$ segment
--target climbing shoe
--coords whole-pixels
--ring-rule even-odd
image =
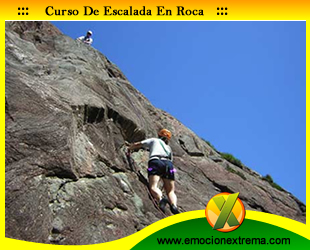
[[[168,200],[166,198],[162,198],[159,202],[159,208],[164,212],[165,212],[165,208],[167,203],[168,203]]]
[[[171,212],[174,214],[179,214],[180,213],[176,206],[173,204],[171,204],[170,207]]]

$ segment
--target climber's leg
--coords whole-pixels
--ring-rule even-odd
[[[170,202],[170,209],[173,214],[178,214],[179,212],[177,206],[177,197],[175,193],[175,181],[173,180],[167,179],[163,179],[164,183],[164,188]]]
[[[170,204],[172,204],[176,206],[177,206],[177,197],[175,193],[175,182],[173,180],[167,179],[163,179],[164,184],[164,188],[170,202]]]
[[[160,189],[158,188],[158,184],[160,180],[160,176],[156,175],[149,175],[149,187],[153,197],[159,202],[160,201],[162,197],[162,193]]]

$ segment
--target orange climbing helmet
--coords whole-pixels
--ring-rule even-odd
[[[172,134],[169,130],[165,129],[163,129],[159,131],[158,134],[159,137],[164,137],[168,139],[169,141],[171,139],[172,135]]]

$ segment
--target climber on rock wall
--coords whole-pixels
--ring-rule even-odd
[[[77,38],[78,41],[82,41],[84,43],[88,45],[91,45],[93,41],[92,37],[91,39],[92,33],[93,32],[89,30],[86,35],[87,36],[82,36]]]
[[[166,129],[163,129],[158,132],[158,138],[151,138],[138,142],[129,145],[128,150],[133,150],[143,148],[148,148],[150,152],[149,156],[148,167],[148,171],[149,187],[153,196],[158,202],[160,208],[164,213],[165,207],[168,201],[163,195],[161,191],[158,187],[158,183],[162,177],[164,184],[164,188],[169,200],[170,209],[173,214],[178,214],[179,212],[177,206],[177,197],[175,193],[175,169],[172,162],[173,160],[171,147],[168,145],[169,139],[170,141],[172,135],[170,131]]]

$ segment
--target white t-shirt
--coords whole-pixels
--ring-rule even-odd
[[[149,158],[152,159],[158,159],[161,157],[169,159],[172,161],[172,151],[169,145],[168,146],[165,142],[158,138],[151,138],[149,139],[148,139],[141,141],[142,146],[148,148],[150,151]]]
[[[86,44],[91,45],[93,41],[94,40],[90,37],[82,36],[76,39],[79,40],[85,43]]]

